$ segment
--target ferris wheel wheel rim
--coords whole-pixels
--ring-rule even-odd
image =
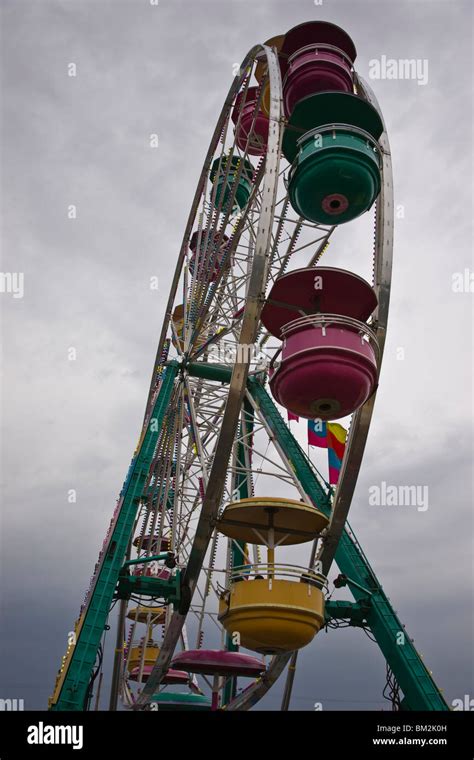
[[[266,55],[270,84],[270,121],[264,172],[262,180],[262,211],[259,218],[253,260],[244,312],[242,316],[239,340],[239,345],[254,343],[258,333],[267,273],[267,255],[271,244],[272,226],[278,183],[281,151],[283,106],[281,78],[277,57],[272,49],[264,45],[256,45],[249,51],[240,68],[244,73],[251,60],[262,54]],[[210,486],[206,491],[194,537],[193,546],[200,543],[201,561],[192,562],[192,549],[184,577],[184,588],[189,588],[185,606],[189,607],[211,535],[203,543],[199,533],[201,521],[205,527],[208,519],[207,511],[216,511],[225,483],[231,446],[237,429],[242,401],[245,391],[251,356],[242,351],[239,361],[234,364],[228,390],[227,400],[209,480]],[[203,186],[210,170],[211,162],[226,116],[230,111],[234,97],[243,81],[243,74],[238,78],[234,79],[221,112],[201,173],[185,231],[172,284],[161,335],[147,405],[152,397],[153,378],[162,352],[183,265],[189,238],[199,205]],[[135,705],[136,710],[147,704],[173,656],[179,634],[187,615],[178,610],[174,613],[166,632],[157,662],[155,674],[151,673]],[[165,642],[170,630],[170,643]]]

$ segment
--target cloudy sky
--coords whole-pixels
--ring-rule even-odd
[[[374,419],[351,514],[351,523],[396,609],[449,701],[473,692],[472,673],[473,602],[472,597],[472,291],[454,286],[457,273],[472,272],[471,194],[472,190],[472,11],[470,2],[389,2],[286,0],[160,0],[156,7],[147,0],[37,0],[2,0],[0,115],[1,119],[2,273],[24,273],[24,296],[1,292],[2,344],[1,698],[24,698],[26,708],[45,708],[66,642],[81,603],[138,436],[168,288],[202,162],[233,71],[250,47],[303,21],[320,18],[338,23],[350,33],[358,49],[357,70],[368,79],[370,61],[383,57],[427,61],[428,80],[372,80],[388,126],[393,156],[397,218],[389,335]],[[377,648],[359,630],[341,630],[322,635],[302,655],[293,693],[293,708],[311,710],[318,700],[327,709],[382,709],[385,665]],[[370,506],[369,487],[382,483],[428,486],[429,508]],[[351,237],[346,229],[329,262],[337,266],[342,250],[350,255]],[[280,683],[260,706],[276,709],[282,699]],[[150,276],[159,276],[159,291],[149,290]],[[151,133],[159,134],[159,148],[150,148]],[[76,489],[77,503],[68,503],[68,490]],[[76,206],[76,219],[67,218],[70,205]]]

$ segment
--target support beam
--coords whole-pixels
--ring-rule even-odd
[[[76,627],[76,643],[68,652],[57,680],[54,694],[50,701],[50,709],[59,711],[64,710],[86,710],[86,701],[90,680],[99,646],[133,529],[137,511],[158,439],[169,404],[178,368],[177,362],[171,362],[167,366],[163,376],[162,384],[145,432],[141,437],[141,444],[131,464],[121,495],[112,531],[103,553],[103,559],[96,578],[95,585]]]
[[[162,599],[167,603],[173,604],[174,608],[178,606],[180,601],[180,571],[177,569],[176,574],[167,579],[150,576],[137,576],[125,575],[119,577],[117,588],[115,596],[119,599],[129,599],[132,595],[147,596],[158,599]]]
[[[404,702],[407,709],[416,710],[444,711],[450,709],[384,592],[356,539],[346,526],[343,532],[336,551],[335,560],[341,572],[353,581],[349,586],[357,603],[367,599],[367,589],[371,594],[371,604],[367,616],[368,625],[404,694]],[[331,503],[330,496],[318,479],[302,449],[291,433],[267,391],[256,379],[250,378],[248,382],[249,391],[267,422],[278,445],[284,452],[305,492],[313,504],[327,514],[331,515]]]
[[[230,382],[232,374],[232,365],[222,365],[215,363],[209,363],[201,361],[187,364],[186,369],[189,375],[211,381],[219,382],[228,384]]]
[[[364,601],[355,602],[345,601],[328,601],[325,605],[325,619],[326,623],[334,619],[348,619],[351,625],[356,626],[360,626],[367,625],[367,617],[370,607],[370,597]]]

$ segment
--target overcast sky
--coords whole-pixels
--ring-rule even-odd
[[[453,275],[473,270],[471,214],[472,174],[472,11],[470,2],[387,2],[287,0],[158,1],[78,0],[2,0],[1,103],[2,272],[24,272],[24,297],[2,292],[2,545],[0,698],[24,698],[26,708],[45,708],[70,631],[76,618],[138,436],[170,280],[205,152],[232,78],[233,65],[241,61],[250,47],[303,21],[321,17],[347,29],[358,49],[357,70],[368,79],[370,60],[410,58],[428,62],[428,80],[370,80],[382,106],[392,146],[396,203],[401,207],[396,225],[391,313],[385,357],[375,415],[349,520],[385,589],[449,701],[473,692],[472,673],[473,602],[472,597],[472,292],[453,290]],[[327,709],[381,709],[385,666],[378,650],[359,629],[324,633],[301,655],[292,707],[310,711],[318,700]],[[428,486],[429,508],[370,506],[368,488],[381,483]],[[345,228],[339,247],[335,239],[324,263],[337,266],[342,250],[350,251],[350,232]],[[279,683],[261,706],[277,709],[282,695]],[[159,134],[159,149],[150,149],[149,134]],[[148,287],[152,275],[160,277],[158,293]],[[68,489],[77,489],[77,504],[68,503]],[[76,205],[77,219],[68,219],[68,206]],[[70,63],[76,64],[76,77],[67,76]],[[75,362],[67,357],[71,347],[78,353]]]

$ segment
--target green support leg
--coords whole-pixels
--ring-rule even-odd
[[[53,698],[50,708],[57,711],[70,710],[80,711],[86,709],[86,700],[91,676],[118,580],[132,532],[140,499],[171,396],[178,367],[177,362],[169,362],[164,373],[161,388],[142,443],[132,462],[121,496],[122,501],[111,536],[105,549],[105,554],[94,589],[86,609],[82,614],[83,622],[71,655],[62,667],[67,671],[59,674],[60,690],[57,699]]]
[[[335,560],[341,572],[371,593],[371,602],[367,617],[368,624],[404,695],[404,708],[411,710],[445,711],[450,709],[392,607],[355,537],[346,529],[343,534],[336,553]],[[249,390],[271,429],[275,439],[283,450],[305,492],[312,503],[329,516],[331,509],[331,499],[301,447],[291,433],[265,388],[257,380],[250,378],[248,384]],[[367,593],[351,585],[351,591],[357,603],[367,598]]]

